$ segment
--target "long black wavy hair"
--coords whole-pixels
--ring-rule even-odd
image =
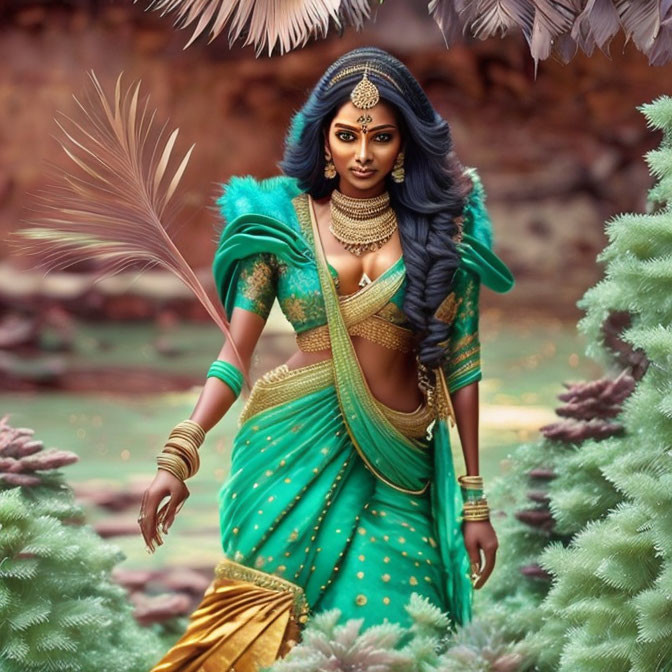
[[[457,232],[456,218],[462,215],[471,182],[454,152],[449,125],[433,108],[422,88],[403,63],[381,49],[369,47],[349,51],[331,65],[316,85],[303,107],[294,117],[280,167],[286,175],[296,178],[300,188],[316,199],[328,196],[337,185],[337,180],[325,178],[324,134],[339,108],[350,99],[350,94],[365,72],[378,89],[381,99],[394,107],[401,126],[404,157],[405,181],[396,184],[388,174],[386,181],[392,205],[396,212],[407,277],[407,284],[403,308],[416,334],[419,361],[431,369],[442,365],[447,354],[445,344],[450,333],[450,326],[434,317],[435,311],[451,290],[460,259],[453,237]]]

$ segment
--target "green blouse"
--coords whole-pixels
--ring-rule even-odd
[[[301,221],[290,201],[301,192],[292,179],[280,177],[258,182],[247,177],[231,179],[218,203],[227,225],[223,229],[213,266],[217,287],[229,318],[236,306],[267,318],[276,296],[283,313],[297,334],[327,323],[326,313],[312,250],[313,239],[310,222]],[[478,335],[478,302],[481,281],[499,293],[507,291],[514,285],[509,269],[491,252],[491,223],[485,206],[483,188],[474,169],[469,172],[474,185],[464,211],[464,239],[458,246],[462,260],[453,284],[453,290],[437,311],[437,317],[453,323],[449,342],[444,344],[450,350],[444,369],[451,392],[482,377],[480,366],[480,347]],[[402,308],[407,284],[405,279],[389,303],[378,312],[378,316],[410,330],[411,324]],[[329,264],[329,268],[338,289],[338,272]],[[404,262],[402,256],[386,273]]]

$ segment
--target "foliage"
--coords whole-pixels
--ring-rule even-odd
[[[555,578],[543,607],[548,621],[534,640],[545,661],[563,672],[576,669],[614,672],[666,670],[672,666],[672,582],[672,467],[669,438],[672,434],[672,303],[669,292],[672,262],[672,99],[665,97],[641,108],[651,127],[664,131],[661,147],[646,154],[651,173],[659,180],[649,194],[654,210],[646,215],[621,215],[608,224],[609,244],[600,258],[607,263],[606,277],[584,296],[581,304],[588,311],[580,326],[593,337],[593,347],[608,348],[601,326],[610,311],[626,311],[630,319],[621,337],[634,351],[642,353],[649,365],[625,407],[622,419],[625,430],[623,437],[611,439],[605,451],[590,450],[586,457],[591,469],[583,476],[583,488],[589,492],[607,481],[612,487],[618,500],[603,519],[585,525],[566,549],[552,544],[542,556],[541,563]],[[572,517],[571,506],[558,499],[568,518]]]
[[[4,672],[145,672],[160,655],[162,644],[154,631],[140,627],[135,621],[124,590],[110,579],[111,570],[124,558],[117,548],[102,541],[90,527],[84,525],[83,512],[63,478],[55,469],[72,461],[72,454],[61,451],[43,451],[41,442],[33,440],[29,430],[14,430],[5,419],[0,422],[0,666]],[[10,476],[21,474],[21,485]]]
[[[668,289],[672,266],[672,160],[672,100],[663,98],[642,108],[652,127],[665,130],[661,148],[646,155],[649,166],[659,180],[650,193],[651,213],[622,215],[606,225],[610,243],[598,259],[606,263],[606,277],[586,293],[579,305],[587,311],[578,328],[588,337],[588,354],[602,361],[618,377],[576,386],[560,398],[567,403],[556,412],[565,420],[541,429],[545,438],[534,444],[521,446],[513,456],[514,472],[494,484],[491,498],[501,510],[499,567],[483,591],[485,601],[480,610],[487,619],[502,626],[510,639],[524,638],[539,670],[660,670],[664,661],[672,661],[669,635],[672,630],[669,577],[672,573],[672,524],[669,517],[672,475],[669,462],[672,338],[669,326],[672,306]]]
[[[492,626],[475,621],[452,632],[449,618],[427,600],[414,593],[405,607],[413,620],[409,630],[398,624],[388,622],[370,627],[362,631],[363,619],[351,619],[340,625],[340,611],[336,609],[315,615],[303,633],[302,642],[294,648],[286,658],[275,663],[267,672],[359,672],[511,672],[522,669],[525,655],[503,639],[500,631]]]

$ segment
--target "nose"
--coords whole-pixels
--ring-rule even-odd
[[[365,164],[371,160],[369,144],[368,137],[368,133],[361,133],[359,142],[356,153],[355,159],[358,163]]]

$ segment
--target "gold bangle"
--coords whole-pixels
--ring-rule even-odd
[[[187,468],[183,461],[176,457],[163,453],[161,453],[156,459],[159,469],[163,469],[170,472],[183,482],[188,476]]]
[[[157,470],[162,470],[166,471],[182,481],[184,480],[180,472],[179,472],[173,468],[167,465],[159,465]]]
[[[185,438],[192,439],[194,444],[198,447],[202,444],[205,439],[205,430],[197,423],[191,420],[184,420],[177,425],[172,431],[170,436],[179,436]]]
[[[487,507],[488,503],[486,498],[481,498],[477,500],[467,500],[463,502],[463,508],[478,508]]]
[[[197,473],[200,466],[200,458],[198,449],[205,439],[205,430],[193,420],[188,419],[179,423],[172,430],[162,452],[157,457],[157,462],[160,467],[184,481]]]
[[[469,488],[483,488],[483,477],[479,475],[462,475],[457,478],[459,484],[464,487]]]
[[[189,455],[198,456],[198,448],[194,444],[189,441],[177,438],[169,438],[164,447],[168,447],[169,446],[180,450]]]
[[[473,519],[473,517],[489,516],[490,510],[487,504],[478,504],[480,505],[463,506],[462,513],[465,518]]]
[[[187,468],[187,471],[190,476],[195,474],[198,470],[200,466],[200,460],[197,454],[187,454],[182,450],[169,445],[167,445],[164,449],[161,454],[169,454],[177,457],[184,462]]]

